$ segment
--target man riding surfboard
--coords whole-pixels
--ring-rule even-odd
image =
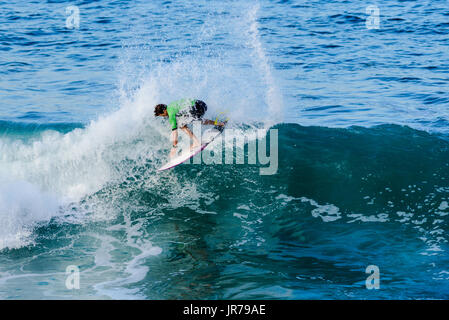
[[[192,150],[200,146],[200,142],[190,129],[186,125],[196,120],[201,120],[203,125],[214,125],[222,127],[226,124],[225,123],[212,121],[214,120],[202,119],[207,110],[207,106],[205,102],[195,99],[180,99],[167,105],[163,104],[159,104],[155,106],[154,111],[155,116],[168,117],[170,126],[172,130],[171,138],[172,142],[172,148],[170,152],[170,158],[176,154],[178,141],[178,128],[182,129],[193,141],[190,148]]]

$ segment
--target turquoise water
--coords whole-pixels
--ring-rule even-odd
[[[448,1],[379,1],[380,29],[366,29],[366,3],[344,1],[263,1],[250,3],[243,1],[152,1],[4,2],[0,2],[0,299],[445,299],[449,298],[448,241],[449,188],[448,91]],[[165,161],[170,145],[168,124],[153,117],[151,106],[183,97],[197,97],[207,102],[210,118],[225,112],[230,119],[229,127],[250,135],[254,128],[278,129],[279,166],[275,175],[260,175],[260,164],[183,165],[163,174],[155,171]],[[380,271],[380,290],[368,290],[365,285],[368,265],[377,265]],[[80,13],[79,28],[66,28],[66,6],[76,5]],[[71,290],[66,287],[68,265],[80,270],[80,288]]]

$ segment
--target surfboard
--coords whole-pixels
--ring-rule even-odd
[[[196,155],[206,148],[212,141],[222,133],[223,129],[217,129],[213,128],[215,129],[210,129],[206,131],[202,134],[201,145],[193,150],[184,152],[177,156],[171,159],[170,161],[156,171],[162,171],[170,169],[175,167],[183,163]]]

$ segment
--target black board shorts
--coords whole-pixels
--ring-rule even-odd
[[[202,120],[202,118],[207,110],[207,104],[200,100],[196,100],[194,104],[195,105],[193,105],[187,109],[183,110],[179,113],[176,116],[178,127],[182,128],[183,127],[193,122],[194,121]]]
[[[207,106],[206,103],[200,100],[196,100],[195,103],[195,105],[191,107],[190,112],[192,116],[195,120],[201,120],[207,110]]]

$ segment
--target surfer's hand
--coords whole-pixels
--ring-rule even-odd
[[[177,148],[172,147],[171,151],[170,152],[170,156],[169,154],[170,158],[173,158],[177,153]]]

